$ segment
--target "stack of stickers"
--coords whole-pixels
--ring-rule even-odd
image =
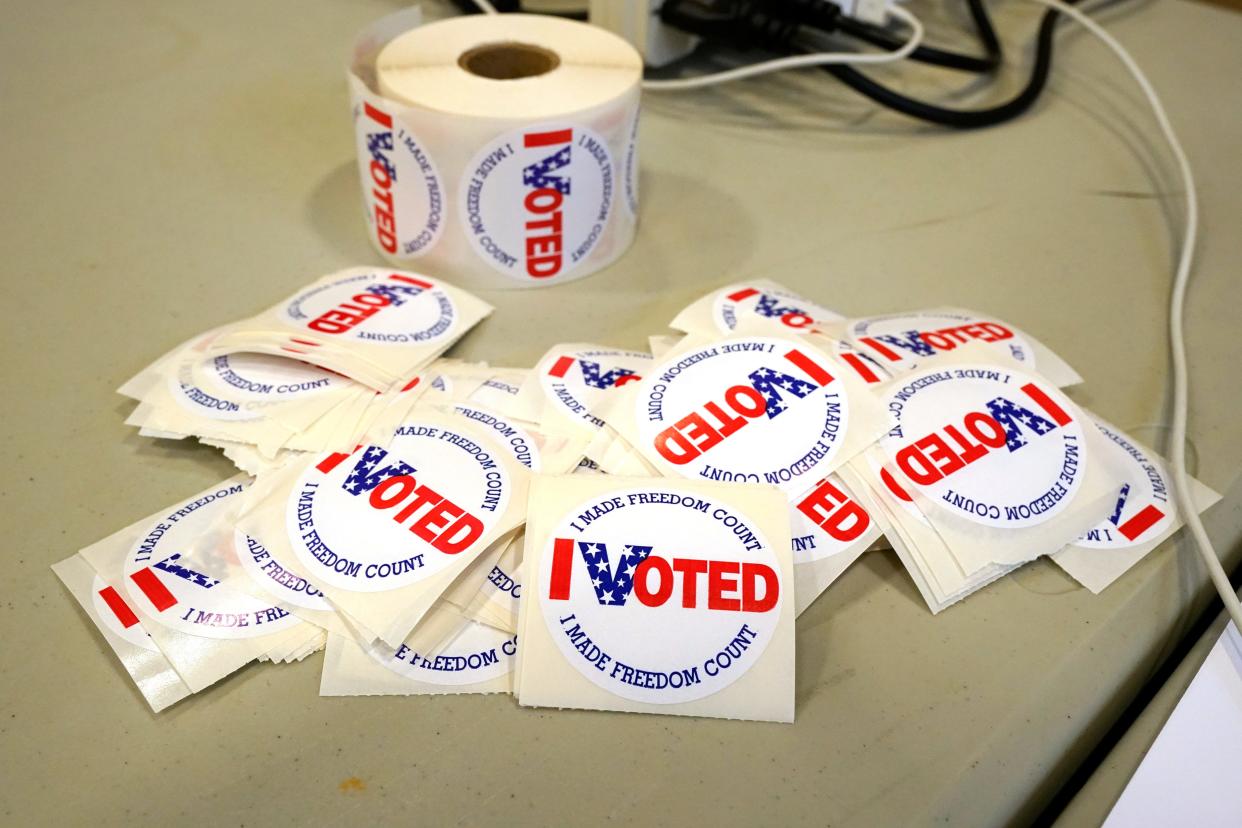
[[[934,614],[1042,554],[1093,591],[1101,590],[1181,526],[1163,461],[1122,432],[1078,407],[1061,389],[1081,380],[1054,352],[1009,323],[955,308],[849,320],[766,280],[726,286],[689,305],[644,353],[586,343],[556,344],[529,370],[443,359],[444,350],[492,309],[467,293],[418,274],[360,268],[329,275],[256,317],[205,333],[162,358],[120,389],[139,403],[129,421],[154,438],[192,438],[220,447],[244,473],[138,521],[53,567],[115,651],[153,709],[162,709],[254,661],[292,662],[325,648],[322,695],[513,693],[521,705],[793,721],[795,618],[869,548],[892,547]],[[1203,510],[1218,496],[1199,485],[1196,505]]]

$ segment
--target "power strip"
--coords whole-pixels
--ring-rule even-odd
[[[663,24],[658,13],[664,0],[590,0],[589,19],[592,24],[608,30],[626,39],[642,54],[646,65],[650,67],[660,67],[686,56],[698,45],[700,38]],[[830,0],[842,9],[844,14],[864,22],[882,26],[886,21],[888,8],[894,0]]]

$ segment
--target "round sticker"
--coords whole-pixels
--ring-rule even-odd
[[[481,407],[466,403],[458,403],[453,407],[454,412],[477,423],[485,429],[490,429],[494,437],[505,445],[515,460],[535,472],[539,472],[540,468],[539,448],[535,439],[521,427]]]
[[[778,485],[792,493],[807,489],[809,481],[821,479],[834,462],[849,426],[850,406],[841,383],[833,374],[839,370],[817,349],[774,338],[750,337],[724,341],[681,354],[653,369],[640,388],[634,412],[644,450],[659,457],[683,476],[729,482],[758,482]]]
[[[322,334],[368,344],[391,345],[433,344],[451,336],[457,327],[458,316],[455,305],[446,291],[431,280],[420,275],[381,271],[352,275],[308,290],[292,299],[281,311],[282,318],[298,327]]]
[[[375,241],[384,252],[397,258],[415,258],[428,252],[440,238],[444,225],[444,196],[441,177],[423,141],[400,122],[395,123],[391,115],[369,101],[357,101],[355,107],[355,123],[359,162],[368,222],[371,226]]]
[[[744,675],[759,659],[777,630],[783,600],[777,556],[750,518],[702,496],[654,488],[621,490],[574,507],[549,538],[540,562],[538,587],[544,622],[565,659],[592,682],[611,693],[635,701],[660,704],[687,702],[717,693]]]
[[[1114,506],[1109,517],[1079,538],[1074,545],[1086,548],[1117,550],[1145,543],[1166,531],[1175,520],[1176,511],[1172,496],[1171,482],[1162,463],[1149,455],[1125,436],[1095,420],[1095,425],[1101,433],[1123,451],[1135,468],[1130,481],[1121,486]]]
[[[886,404],[899,423],[881,443],[896,471],[941,508],[966,519],[992,527],[1013,528],[1033,526],[1048,520],[1067,506],[1082,482],[1086,460],[1084,433],[1073,406],[1059,391],[1027,375],[984,364],[922,370],[891,391]]]
[[[614,196],[613,163],[606,143],[596,132],[578,125],[562,123],[534,126],[500,136],[479,150],[463,174],[460,202],[465,231],[476,253],[496,270],[516,280],[552,280],[569,274],[589,256],[601,237],[610,215]]]
[[[591,412],[601,404],[610,390],[642,379],[653,363],[650,354],[609,349],[586,349],[555,354],[544,360],[536,370],[548,404],[570,418],[596,428],[602,427],[605,423]]]
[[[873,526],[871,518],[836,475],[830,475],[810,490],[794,499],[791,505],[791,532],[793,560],[797,565],[823,560],[851,549]]]
[[[287,629],[301,622],[284,610],[246,594],[228,588],[184,559],[186,550],[202,546],[205,538],[218,533],[221,542],[195,552],[221,560],[221,569],[236,565],[231,535],[219,531],[219,523],[228,518],[229,499],[241,493],[245,487],[239,483],[226,485],[180,506],[147,528],[141,538],[127,553],[123,569],[127,596],[147,617],[177,632],[216,639],[241,639],[262,636]]]
[[[926,311],[868,318],[855,321],[848,332],[853,344],[875,356],[879,362],[893,370],[911,370],[922,360],[943,352],[951,351],[967,342],[981,342],[995,348],[1032,370],[1036,368],[1034,351],[1025,340],[1005,324],[969,315],[943,311]]]
[[[321,592],[304,578],[287,570],[276,561],[259,541],[245,533],[234,529],[234,544],[237,556],[247,573],[259,587],[280,600],[308,610],[334,611]]]
[[[738,285],[726,289],[718,295],[713,305],[713,316],[717,329],[725,334],[737,328],[740,320],[755,318],[777,322],[790,331],[799,332],[809,331],[818,323],[843,319],[840,315],[781,288]]]
[[[150,652],[160,652],[124,598],[118,592],[96,575],[92,584],[92,605],[96,615],[110,631],[130,644]]]
[[[349,454],[330,454],[308,467],[292,490],[286,512],[286,528],[294,553],[316,583],[359,592],[384,591],[416,583],[441,571],[490,532],[507,508],[512,486],[508,471],[490,444],[482,445],[470,434],[436,422],[411,421],[397,428],[390,447],[364,446]]]
[[[349,381],[339,375],[297,360],[265,354],[240,352],[206,358],[197,363],[195,374],[204,377],[207,383],[235,398],[272,402],[304,397],[347,385]]]
[[[182,407],[196,415],[210,419],[228,421],[244,421],[257,419],[263,416],[256,408],[259,404],[249,401],[240,401],[220,392],[203,388],[193,377],[193,366],[191,362],[184,362],[179,367],[177,373],[168,377],[168,390],[173,399]]]
[[[379,646],[366,649],[372,658],[389,670],[405,678],[425,684],[448,686],[460,686],[478,684],[499,678],[513,671],[517,646],[517,636],[485,625],[471,622],[437,655],[427,658],[404,645],[395,651]]]

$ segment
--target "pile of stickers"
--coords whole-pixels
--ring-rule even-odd
[[[418,274],[359,268],[329,275],[257,316],[198,336],[157,361],[120,390],[139,401],[128,422],[154,438],[194,438],[223,450],[241,473],[124,528],[53,567],[106,638],[153,709],[158,711],[254,661],[292,662],[325,648],[322,695],[513,693],[521,705],[793,721],[795,618],[868,549],[892,547],[933,614],[1043,554],[1092,591],[1100,591],[1181,526],[1162,459],[1064,395],[1080,377],[1048,348],[1013,325],[970,311],[946,308],[850,320],[766,281],[728,285],[692,303],[641,353],[588,343],[555,344],[531,370],[441,359],[443,352],[492,309],[464,291]],[[1205,510],[1218,496],[1199,485],[1196,505]]]

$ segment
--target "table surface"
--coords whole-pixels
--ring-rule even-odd
[[[113,389],[148,362],[191,334],[255,312],[326,271],[375,261],[361,219],[342,65],[351,33],[396,4],[310,0],[262,3],[145,1],[121,4],[11,3],[0,36],[4,279],[3,503],[8,549],[0,621],[5,656],[0,679],[0,816],[13,824],[207,820],[217,824],[369,820],[525,824],[609,821],[624,823],[997,825],[1037,815],[1208,600],[1201,568],[1188,544],[1170,542],[1098,598],[1040,561],[933,618],[892,553],[869,553],[798,620],[796,725],[523,709],[504,697],[318,699],[319,656],[294,666],[255,665],[155,717],[47,567],[96,539],[232,473],[217,452],[189,444],[141,439],[122,423],[128,407]],[[498,309],[453,354],[503,365],[529,365],[554,341],[593,341],[638,348],[688,301],[728,280],[768,276],[849,315],[945,304],[972,306],[1011,321],[1052,344],[1088,380],[1074,398],[1147,441],[1160,441],[1167,397],[1165,312],[1181,187],[1135,85],[1098,43],[1068,32],[1061,38],[1050,92],[1026,118],[970,135],[933,130],[877,110],[817,74],[787,75],[674,97],[648,96],[641,130],[643,223],[631,252],[596,277],[549,291],[484,293]],[[1242,18],[1222,10],[1168,0],[1133,2],[1102,17],[1152,76],[1199,172],[1205,227],[1187,324],[1194,374],[1192,432],[1200,476],[1226,495],[1206,523],[1231,564],[1242,558],[1242,489],[1234,481],[1242,446],[1234,325],[1239,301],[1242,111],[1235,105]],[[885,72],[921,93],[970,104],[993,93],[948,72]],[[996,12],[1011,55],[1022,56],[1037,10],[1005,3]],[[940,43],[965,43],[963,14],[915,5]],[[1002,88],[1016,88],[1021,70],[1005,73]]]

